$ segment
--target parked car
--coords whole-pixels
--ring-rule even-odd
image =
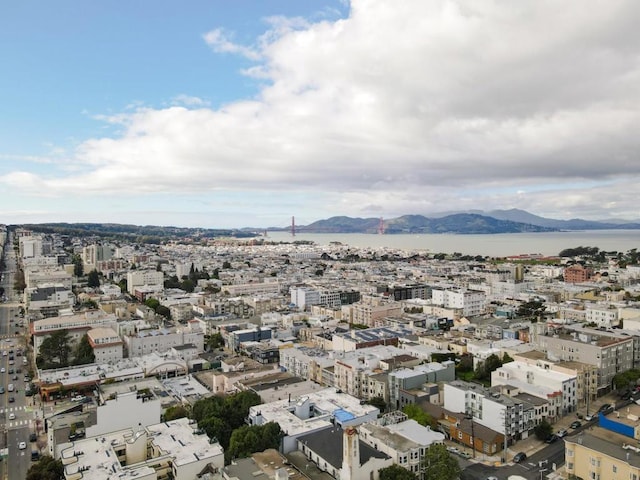
[[[565,429],[561,429],[555,434],[560,438],[562,438],[568,434],[568,431]]]
[[[527,458],[527,457],[526,453],[522,452],[519,452],[514,456],[513,461],[516,463],[520,463],[526,460]]]
[[[545,440],[545,444],[546,443],[550,444],[553,443],[559,439],[558,435],[554,434],[552,434]]]
[[[570,428],[575,429],[580,428],[582,425],[580,421],[575,421],[571,423]]]

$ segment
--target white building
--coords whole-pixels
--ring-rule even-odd
[[[587,305],[585,312],[585,322],[594,324],[598,327],[612,328],[618,326],[619,322],[619,313],[617,308],[609,305]]]
[[[210,443],[207,436],[195,433],[196,424],[190,424],[187,418],[175,420],[144,427],[122,429],[105,434],[74,441],[68,448],[62,450],[61,455],[66,480],[89,478],[93,480],[108,480],[116,478],[120,480],[154,480],[171,477],[176,480],[193,480],[209,465],[220,470],[224,465],[224,453],[219,443]]]
[[[170,349],[188,344],[192,344],[197,348],[200,353],[204,351],[204,334],[196,320],[183,327],[167,329],[166,328],[145,330],[141,330],[124,336],[128,357],[136,357],[141,356],[155,352],[163,353],[169,351]]]
[[[133,296],[137,287],[150,286],[164,286],[164,273],[153,270],[136,270],[127,272],[127,291]]]
[[[453,290],[449,289],[445,290],[437,289],[432,290],[432,303],[446,308],[462,310],[462,315],[466,317],[476,316],[485,313],[486,305],[486,296],[484,292],[473,290]]]
[[[502,434],[517,438],[525,438],[529,435],[525,428],[524,407],[523,403],[501,394],[492,392],[477,384],[457,380],[444,384],[444,408],[453,412],[462,413],[473,416],[473,421]]]
[[[47,318],[33,322],[30,326],[34,344],[34,349],[37,355],[41,346],[43,341],[53,333],[63,330],[67,330],[70,340],[70,346],[76,345],[84,335],[93,328],[104,327],[106,328],[117,329],[117,320],[114,314],[107,314],[101,310],[93,310],[74,315],[67,315]]]
[[[282,439],[282,448],[284,454],[297,449],[297,438],[312,432],[339,426],[344,428],[375,420],[379,412],[378,408],[362,403],[353,396],[338,392],[335,388],[327,388],[301,397],[282,400],[250,407],[248,421],[249,425],[262,425],[269,422],[277,422],[286,436]]]
[[[95,357],[95,363],[104,363],[117,362],[123,358],[123,347],[124,343],[115,330],[111,328],[100,327],[89,330],[87,334],[90,345],[92,346]]]
[[[491,373],[491,385],[512,385],[521,391],[548,401],[550,405],[556,406],[556,411],[549,412],[550,417],[556,418],[576,411],[578,399],[577,390],[577,376],[547,369],[516,360],[505,364]]]
[[[426,451],[430,445],[444,442],[444,434],[418,424],[415,420],[406,420],[401,422],[384,426],[374,423],[368,423],[359,427],[361,440],[371,446],[389,455],[395,464],[399,465],[414,473],[418,473]]]

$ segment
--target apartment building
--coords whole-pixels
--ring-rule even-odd
[[[103,327],[117,330],[117,320],[115,315],[106,313],[100,310],[93,310],[77,314],[52,317],[34,321],[30,325],[30,331],[33,338],[35,354],[38,354],[43,341],[52,334],[65,329],[68,333],[71,346],[75,346],[88,331],[94,328]]]
[[[62,449],[60,457],[64,466],[64,478],[68,480],[84,478],[95,480],[105,480],[116,478],[123,480],[166,478],[172,478],[176,480],[191,480],[211,466],[221,470],[224,466],[224,451],[218,442],[211,443],[206,435],[199,435],[186,417],[145,427],[123,429],[97,436],[71,442],[68,448]]]
[[[427,449],[432,445],[444,442],[444,434],[419,424],[414,420],[405,419],[397,423],[388,423],[383,420],[382,424],[372,423],[363,424],[360,428],[360,439],[370,446],[388,455],[392,459],[394,464],[398,465],[416,474],[420,472],[421,467]],[[390,417],[387,414],[384,418]]]
[[[619,317],[618,310],[616,307],[609,305],[587,305],[585,311],[585,319],[586,323],[593,324],[598,327],[611,328],[619,325]]]
[[[533,340],[537,348],[544,353],[550,360],[559,361],[574,361],[595,366],[597,370],[597,388],[598,396],[610,391],[614,375],[632,369],[634,365],[634,337],[612,334],[602,334],[586,329],[550,328],[543,325],[537,325],[538,331]]]
[[[200,327],[198,322],[190,322],[187,326],[169,329],[163,328],[158,329],[140,330],[136,332],[132,332],[124,336],[127,354],[129,358],[134,357],[138,357],[156,352],[161,353],[169,351],[173,348],[189,344],[193,344],[199,352],[204,352],[204,334]]]
[[[461,310],[463,317],[471,317],[480,315],[486,312],[486,293],[475,290],[449,289],[436,289],[434,288],[432,292],[432,303],[439,306],[449,309],[456,309]]]
[[[129,294],[134,295],[137,287],[150,286],[163,287],[164,283],[164,276],[163,272],[154,270],[135,270],[127,272],[127,290]]]
[[[576,411],[578,395],[576,376],[547,369],[516,360],[503,365],[491,373],[491,383],[492,387],[500,385],[511,385],[523,392],[547,401],[549,405],[548,414],[549,420],[554,421],[558,418]]]
[[[92,329],[87,332],[88,339],[95,356],[95,363],[113,363],[117,362],[123,358],[123,351],[124,343],[117,333],[114,329],[101,327]]]
[[[565,437],[565,471],[569,478],[576,478],[600,480],[614,479],[625,480],[640,480],[640,449],[636,447],[637,441],[620,434],[600,428],[596,426],[577,435]]]
[[[528,423],[525,417],[525,404],[508,396],[493,392],[488,389],[473,383],[456,380],[444,384],[444,408],[455,413],[462,413],[472,417],[475,422],[512,439],[519,439],[528,437]]]
[[[593,275],[593,270],[591,267],[587,267],[577,264],[566,267],[563,272],[563,278],[566,283],[582,283],[587,281],[591,279]]]

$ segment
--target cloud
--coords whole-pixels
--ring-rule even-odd
[[[258,52],[250,48],[234,43],[229,39],[227,34],[220,28],[209,31],[203,35],[205,41],[215,52],[222,53],[229,53],[241,55],[251,60],[259,60],[260,56]]]
[[[268,29],[248,47],[233,42],[233,34],[218,27],[202,37],[215,52],[242,56],[254,64],[243,73],[265,81],[255,98],[236,100],[216,109],[185,92],[166,108],[141,107],[102,118],[123,128],[121,136],[84,140],[71,162],[84,166],[83,172],[42,176],[16,171],[0,177],[0,181],[17,188],[63,194],[69,190],[92,195],[122,190],[146,193],[205,193],[226,191],[305,192],[316,210],[322,204],[328,214],[401,214],[472,208],[531,208],[535,213],[598,216],[637,212],[634,192],[640,184],[640,135],[640,38],[634,21],[640,13],[640,3],[629,1],[566,0],[561,10],[550,0],[524,0],[510,2],[447,0],[390,2],[383,0],[352,0],[348,17],[335,20],[267,18]]]

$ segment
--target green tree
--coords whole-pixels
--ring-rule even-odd
[[[226,450],[229,445],[231,435],[234,430],[245,425],[245,419],[249,412],[250,407],[261,403],[261,398],[254,392],[248,391],[244,391],[225,397],[214,396],[199,400],[193,405],[192,412],[192,417],[197,421],[199,428],[202,428],[210,438],[216,438],[220,443],[222,447]]]
[[[70,338],[67,330],[63,329],[55,332],[46,338],[42,342],[37,360],[38,366],[42,368],[54,368],[69,367],[69,356],[71,352],[71,348],[69,344]]]
[[[23,270],[20,269],[15,272],[14,277],[14,288],[17,292],[21,292],[26,288],[26,284]]]
[[[155,298],[147,298],[144,303],[145,303],[146,306],[156,311],[158,307],[160,304],[159,300]]]
[[[222,269],[231,269],[232,267],[230,262],[228,261],[224,261],[222,267]]]
[[[543,441],[552,435],[553,428],[551,424],[547,420],[542,420],[534,429],[534,433],[537,439]]]
[[[87,334],[85,334],[81,339],[78,344],[75,350],[74,359],[74,365],[81,365],[93,363],[95,362],[95,355]]]
[[[73,272],[74,276],[78,277],[82,277],[84,274],[84,265],[81,256],[77,254],[74,254],[72,258],[72,262],[74,266],[74,270]]]
[[[253,453],[262,451],[270,448],[279,449],[281,440],[284,435],[279,425],[274,422],[270,422],[263,425],[245,425],[235,429],[231,436],[228,449],[225,449],[225,459],[229,461],[236,458],[244,458],[249,456]]]
[[[514,360],[509,354],[505,352],[503,355],[501,362],[502,365],[515,361]]]
[[[163,421],[169,421],[181,418],[189,417],[189,410],[182,405],[176,405],[167,408],[163,416]]]
[[[27,472],[26,480],[64,480],[64,468],[61,460],[54,460],[49,454],[41,457],[38,461],[32,464]]]
[[[100,275],[98,271],[94,269],[94,270],[90,271],[87,278],[87,283],[88,287],[92,288],[96,288],[100,287]]]
[[[434,429],[438,428],[437,427],[437,422],[431,415],[415,404],[408,404],[403,407],[402,412],[406,414],[409,418],[414,420],[423,426],[429,426]]]
[[[157,314],[162,316],[166,318],[167,319],[171,319],[171,313],[169,308],[163,305],[159,305],[155,310]]]
[[[388,466],[379,470],[379,480],[416,480],[416,475],[410,471],[396,464]]]
[[[207,342],[206,343],[209,349],[215,349],[224,346],[224,340],[223,336],[219,333],[214,333],[207,338]]]
[[[195,284],[193,280],[189,279],[185,279],[181,284],[181,289],[189,293],[193,292],[195,289]]]
[[[521,304],[519,306],[516,313],[519,317],[523,317],[528,318],[535,322],[544,315],[546,309],[546,305],[540,301],[534,300],[532,301],[524,302]]]
[[[445,444],[432,444],[426,451],[422,461],[421,467],[424,472],[424,477],[429,480],[456,480],[460,477],[461,471],[460,467],[456,459],[451,456],[447,450]]]
[[[484,360],[483,364],[479,365],[475,372],[474,376],[477,380],[486,381],[490,380],[491,376],[491,373],[502,365],[502,361],[500,359],[496,354],[491,354]]]

